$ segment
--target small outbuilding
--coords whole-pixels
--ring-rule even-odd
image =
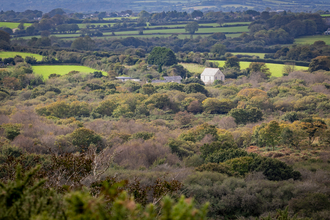
[[[330,35],[330,28],[328,28],[324,33],[324,35]]]
[[[205,68],[201,75],[201,80],[206,84],[211,84],[216,80],[220,80],[224,82],[225,80],[225,75],[217,68]]]
[[[114,77],[118,80],[120,80],[124,82],[129,81],[134,81],[139,82],[140,80],[141,79],[136,79],[129,77]]]
[[[164,76],[164,78],[163,76],[164,80],[153,80],[152,83],[165,83],[172,82],[181,83],[182,77],[180,76]]]

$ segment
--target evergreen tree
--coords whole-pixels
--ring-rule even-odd
[[[148,60],[148,64],[158,65],[165,66],[170,66],[178,63],[175,55],[173,51],[170,49],[163,47],[155,47],[153,49],[148,57],[147,62]]]

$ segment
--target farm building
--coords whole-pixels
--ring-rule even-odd
[[[330,28],[328,28],[324,33],[324,35],[330,35]]]
[[[114,77],[118,80],[120,80],[124,82],[129,81],[135,81],[139,82],[140,80],[141,79],[136,79],[129,77]]]
[[[152,83],[161,83],[174,82],[181,83],[182,77],[180,76],[164,76],[164,78],[163,76],[164,80],[153,80]]]
[[[202,74],[201,75],[201,80],[206,84],[210,84],[217,80],[225,81],[225,75],[217,68],[205,68]]]

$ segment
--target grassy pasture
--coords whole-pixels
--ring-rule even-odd
[[[149,28],[163,27],[172,28],[179,27],[183,28],[187,25],[185,22],[184,24],[180,24],[164,25],[149,25]],[[222,25],[247,25],[251,23],[252,22],[233,22],[229,23],[225,23]],[[219,24],[217,23],[200,23],[199,26],[217,27],[219,27]]]
[[[272,74],[272,76],[279,77],[283,76],[282,75],[282,71],[285,65],[284,64],[280,64],[266,63],[266,65],[270,70],[270,71]],[[240,64],[241,69],[245,69],[248,68],[251,62],[247,62],[242,61]],[[308,68],[309,67],[299,66],[295,66],[296,70],[307,70]],[[214,62],[218,63],[219,67],[223,67],[225,63],[225,61],[212,61],[210,62]]]
[[[210,34],[218,32],[229,32],[227,33],[234,32],[246,32],[248,31],[248,27],[246,26],[240,26],[236,27],[226,27],[206,28],[199,28],[199,30],[195,33],[210,33]],[[184,29],[159,29],[155,30],[149,29],[151,30],[144,30],[143,33],[146,34],[158,34],[156,33],[165,34],[173,34],[186,33]],[[133,30],[135,31],[127,31],[116,32],[114,33],[122,35],[133,34],[137,34],[138,30]],[[111,32],[107,32],[109,33],[104,33],[104,35],[110,35],[113,33]]]
[[[283,64],[278,64],[266,63],[267,66],[272,74],[272,76],[279,77],[283,76],[282,75],[282,71],[285,65]],[[202,65],[190,63],[178,63],[181,65],[189,71],[195,73],[202,73],[203,71],[206,67]],[[245,69],[248,68],[251,62],[240,62],[240,65],[241,69]],[[215,62],[219,64],[219,68],[220,67],[224,66],[225,61],[211,61],[210,59],[210,62]],[[296,70],[307,70],[308,68],[309,67],[297,66],[296,65]]]
[[[164,25],[154,25],[154,26],[149,24],[149,26],[147,27],[151,28],[149,29],[163,27],[170,28],[174,28],[178,27],[183,28],[188,24],[180,24]],[[216,23],[208,23],[206,24],[198,24],[201,26],[216,27],[220,25]]]
[[[112,27],[114,23],[80,23],[82,24],[78,24],[78,27],[81,28],[86,28],[87,25],[91,25],[89,26],[94,25],[95,25],[95,28],[97,25],[101,25],[99,26],[103,27],[103,25],[107,25],[108,26],[110,24]]]
[[[115,36],[112,36],[112,32],[106,32],[102,34],[105,34],[101,37],[92,37],[96,39],[99,38],[111,39],[114,38],[123,38],[130,37],[143,38],[162,37],[168,37],[172,35],[173,34],[149,34],[147,35],[144,31],[144,35],[140,35],[139,36],[138,31],[132,31],[132,34],[128,35],[121,32],[117,32]],[[63,40],[68,40],[72,41],[79,37],[81,35],[79,34],[55,34],[51,36],[55,36],[60,38]],[[190,38],[190,35],[186,33],[184,34],[180,34],[179,32],[178,37],[180,39]],[[213,33],[208,33],[210,34],[205,34],[193,35],[193,38],[195,38],[199,36],[202,37],[206,37],[211,35]],[[226,34],[226,37],[230,37],[235,38],[233,37],[238,37],[242,34],[239,33],[237,34]],[[27,37],[22,37],[20,38],[26,39],[30,39],[33,37],[41,37],[39,36],[25,36]]]
[[[7,52],[0,51],[0,58],[13,58],[17,55],[18,55],[24,58],[24,60],[26,56],[33,57],[38,61],[41,61],[43,57],[44,56],[42,56],[38,54],[27,53],[21,52],[17,52],[5,51]]]
[[[229,37],[233,38],[238,37],[242,34],[239,33],[237,34],[226,34],[227,39]]]
[[[7,27],[11,29],[17,28],[20,23],[14,22],[0,22],[0,27]],[[25,28],[30,26],[33,24],[29,23],[24,23],[24,26]]]
[[[253,8],[253,6],[249,6],[237,4],[232,4],[230,5],[222,5],[222,7],[236,7],[234,8],[241,7],[251,9]]]
[[[323,41],[328,45],[330,45],[330,36],[328,35],[316,35],[314,36],[308,36],[300,37],[295,39],[294,43],[299,44],[312,44],[316,41],[320,41],[319,40]]]
[[[130,19],[137,19],[140,17],[111,17],[109,18],[103,18],[103,20],[115,20]]]
[[[158,38],[165,37],[169,37],[173,34],[146,34],[142,35],[134,34],[132,35],[114,35],[116,36],[108,35],[104,35],[103,39],[104,38],[108,39],[108,38],[112,39],[113,38],[124,38],[128,37],[143,38],[147,38],[160,37]],[[176,36],[180,39],[190,38],[190,35],[188,34],[179,34]],[[193,39],[194,38],[201,36],[199,37],[206,37],[211,35],[211,33],[209,34],[207,34],[193,35]],[[226,34],[226,37],[238,37],[242,34]],[[63,39],[68,40],[74,40],[74,38],[66,38],[68,39],[63,38]],[[120,32],[116,33],[119,34],[120,34]]]
[[[197,64],[189,63],[178,63],[181,65],[185,68],[190,72],[195,73],[202,73],[205,68],[205,66]]]
[[[37,74],[42,75],[46,80],[48,77],[48,76],[54,73],[61,75],[64,75],[72,71],[77,71],[87,73],[98,71],[100,70],[96,70],[89,67],[84,66],[72,65],[42,65],[40,66],[32,66],[34,73]],[[107,73],[103,71],[101,72],[105,75],[107,75]]]
[[[239,26],[235,27],[225,27],[209,28],[201,28],[195,33],[208,33],[225,32],[229,32],[227,33],[234,32],[248,32],[249,30],[248,31],[248,26]]]
[[[58,38],[69,37],[73,37],[77,38],[82,34],[53,34],[50,36],[60,37]]]
[[[129,31],[123,31],[115,32],[116,36],[112,36],[112,32],[104,32],[103,35],[104,38],[141,37],[142,38],[163,37],[167,37],[173,34],[178,34],[179,39],[190,38],[190,35],[186,32],[185,32],[184,28],[187,24],[177,24],[173,25],[164,25],[150,26],[150,30],[143,30],[144,35],[138,35],[139,30]],[[211,28],[201,28],[195,33],[204,33],[199,35],[193,35],[194,39],[198,36],[204,37],[219,32],[229,32],[227,33],[235,32],[248,32],[248,26],[223,27],[219,27],[218,23],[208,23],[206,24],[199,24],[204,26],[208,26]],[[73,40],[79,37],[80,33],[74,34],[53,34],[53,36],[67,40]],[[81,28],[86,28],[87,25],[100,25],[102,26],[110,23],[85,23],[77,25]],[[225,23],[228,24],[248,24],[251,22],[234,22],[232,23]],[[226,34],[227,37],[237,37],[241,35],[239,34]],[[168,27],[168,29],[152,29],[157,27]],[[30,39],[35,36],[27,36],[21,38],[25,39]],[[174,27],[182,27],[179,29],[174,29]]]

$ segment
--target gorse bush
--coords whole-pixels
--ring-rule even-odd
[[[80,117],[84,117],[89,116],[91,110],[89,105],[85,102],[73,101],[75,102],[67,103],[63,101],[58,101],[44,107],[40,107],[36,109],[36,112],[40,115],[49,116],[53,116],[59,118]]]
[[[22,124],[13,124],[7,123],[9,124],[2,124],[0,128],[2,128],[4,131],[6,138],[10,139],[11,140],[12,140],[21,133]]]
[[[206,219],[207,208],[207,204],[201,209],[196,209],[192,199],[185,199],[183,196],[176,202],[169,197],[162,197],[153,204],[144,206],[134,201],[133,197],[129,197],[125,191],[119,189],[125,183],[109,184],[105,181],[99,196],[94,197],[87,191],[76,191],[61,193],[57,193],[50,189],[44,188],[46,180],[39,180],[35,179],[36,173],[40,167],[35,168],[23,174],[19,165],[16,171],[16,179],[5,184],[0,181],[0,187],[1,193],[0,200],[1,208],[0,217],[4,219],[162,219],[166,218],[171,219]],[[159,193],[160,186],[156,187],[154,193]],[[159,207],[155,206],[161,200]]]

